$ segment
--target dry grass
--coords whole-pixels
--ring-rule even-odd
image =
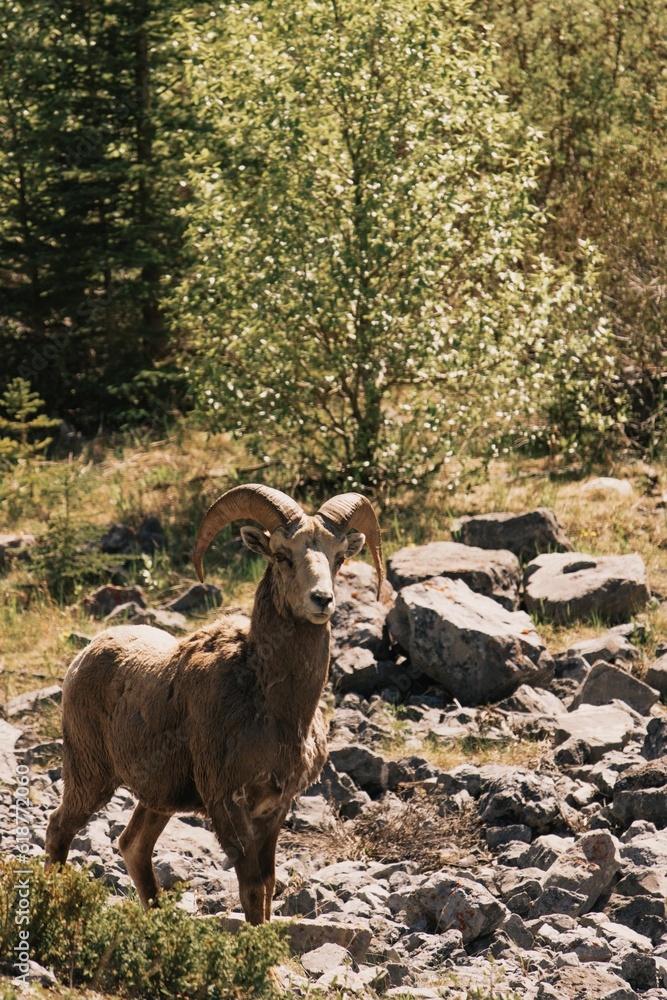
[[[516,738],[504,740],[495,740],[472,736],[466,736],[454,741],[439,741],[435,739],[425,739],[422,746],[423,756],[437,767],[447,770],[466,762],[478,766],[486,764],[500,764],[537,770],[552,750],[552,741]]]
[[[474,849],[484,849],[483,830],[476,805],[472,803],[462,808],[456,808],[443,793],[435,792],[428,794],[420,787],[411,788],[412,796],[399,811],[394,805],[379,804],[363,812],[362,816],[353,823],[353,830],[365,856],[383,862],[392,862],[408,860],[418,862],[423,871],[436,871],[447,865],[465,864],[467,855]]]
[[[0,531],[20,529],[40,535],[49,517],[62,508],[65,487],[74,520],[103,530],[113,520],[136,524],[145,514],[158,517],[169,535],[170,551],[181,551],[182,559],[150,566],[145,584],[152,603],[159,603],[194,580],[187,557],[199,517],[208,502],[235,482],[253,478],[253,468],[235,443],[223,435],[210,436],[176,427],[169,440],[95,440],[77,457],[65,462],[38,462],[16,466],[0,482]],[[384,513],[385,545],[388,554],[404,545],[448,537],[452,517],[494,510],[522,510],[541,505],[553,507],[576,548],[595,553],[639,552],[647,564],[652,590],[667,595],[667,508],[661,507],[662,483],[667,483],[667,466],[657,467],[657,478],[649,479],[641,462],[600,471],[630,480],[635,492],[629,497],[588,493],[557,464],[544,460],[496,463],[460,471],[462,485],[455,491],[435,488],[426,500]],[[72,628],[93,634],[102,626],[52,601],[38,582],[32,579],[26,563],[0,578],[0,699],[60,680],[75,652],[66,641]],[[243,558],[231,534],[214,545],[208,558],[209,579],[223,587],[225,609],[249,610],[263,564]],[[564,627],[538,623],[538,628],[550,651],[559,652],[580,639],[603,633],[606,624],[596,621]],[[641,674],[653,657],[657,644],[667,638],[667,613],[659,606],[640,616],[649,629],[636,672]],[[437,751],[451,762],[462,759],[469,748],[453,745]],[[523,751],[514,746],[483,750],[505,759]],[[472,748],[479,756],[484,748]],[[192,621],[195,628],[203,617]]]

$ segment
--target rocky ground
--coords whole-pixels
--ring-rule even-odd
[[[284,986],[299,996],[316,987],[423,997],[516,997],[606,1000],[667,997],[667,713],[660,699],[667,695],[667,656],[661,657],[638,677],[641,612],[652,600],[642,559],[634,555],[600,557],[574,552],[551,511],[540,510],[521,515],[491,515],[458,522],[453,541],[406,548],[391,557],[381,601],[375,601],[373,571],[364,563],[350,563],[340,572],[328,705],[331,756],[319,783],[296,803],[280,841],[275,914],[290,923],[290,939],[300,962],[278,970]],[[234,930],[240,921],[237,883],[205,821],[186,816],[173,819],[158,842],[154,867],[163,886],[187,882],[183,905]],[[39,742],[30,723],[45,702],[58,698],[57,687],[9,702],[0,725],[0,776],[10,780],[17,758],[32,765],[32,851],[42,853],[46,822],[60,795],[59,741]],[[72,860],[86,862],[121,895],[131,886],[115,844],[135,804],[122,790],[75,840]],[[527,610],[548,621],[609,620],[609,631],[554,656],[544,645]],[[94,598],[115,619],[146,615],[140,594],[108,594]],[[485,747],[494,763],[453,763],[453,748]],[[215,594],[194,592],[166,613],[186,614],[196,600],[217,601]],[[8,810],[0,815],[3,851],[14,847]]]

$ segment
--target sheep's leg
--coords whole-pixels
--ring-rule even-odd
[[[152,860],[152,852],[159,837],[170,819],[169,815],[158,813],[138,803],[133,813],[129,823],[120,836],[118,844],[128,872],[136,887],[143,907],[147,911],[156,900],[160,891],[155,876]]]
[[[89,796],[87,800],[82,794],[71,792],[71,785],[66,784],[62,804],[52,813],[47,827],[45,843],[45,852],[47,856],[46,868],[55,863],[64,864],[67,860],[72,841],[77,833],[84,827],[92,815],[104,807],[112,797],[114,789],[101,792],[95,797]]]
[[[259,862],[254,827],[247,809],[235,803],[214,804],[207,808],[216,835],[223,849],[232,863],[238,878],[241,905],[247,921],[254,925],[263,924],[265,917],[265,889]]]
[[[275,889],[275,861],[277,840],[284,820],[284,815],[281,815],[279,823],[274,822],[266,832],[264,838],[260,843],[258,854],[259,865],[264,887],[264,916],[266,921],[270,921],[272,914],[272,902]]]
[[[253,925],[259,925],[265,921],[265,888],[254,843],[237,861],[234,866],[239,882],[239,890],[241,905],[247,921]]]

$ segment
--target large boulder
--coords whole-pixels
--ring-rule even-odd
[[[361,744],[350,744],[340,745],[335,742],[329,746],[329,759],[338,773],[349,775],[358,786],[372,795],[378,795],[385,791],[394,789],[400,783],[411,778],[409,771],[397,761],[391,760]]]
[[[648,820],[660,829],[667,827],[667,757],[662,757],[655,760],[647,761],[633,766],[624,771],[615,783],[612,811],[616,819],[625,826],[636,820]]]
[[[518,769],[502,775],[492,783],[480,800],[479,806],[482,820],[492,826],[501,823],[519,822],[540,833],[550,829],[560,818],[559,798],[554,780],[550,776]]]
[[[622,749],[634,734],[637,727],[637,720],[631,710],[622,703],[616,702],[606,706],[590,705],[581,705],[573,711],[557,717],[554,735],[556,747],[574,741],[583,744],[583,759],[592,764],[597,762],[608,752]]]
[[[618,850],[618,843],[608,831],[600,830],[587,832],[557,858],[547,871],[542,886],[542,891],[534,903],[530,913],[530,917],[539,917],[551,912],[564,912],[558,908],[563,899],[575,904],[564,911],[575,917],[589,911],[608,888],[621,867],[621,860]],[[582,897],[578,901],[573,897]]]
[[[383,583],[380,600],[376,600],[376,575],[373,566],[360,561],[353,561],[343,565],[337,576],[335,584],[336,609],[332,618],[332,660],[345,649],[354,648],[369,649],[376,657],[382,653],[386,644],[385,619],[394,602],[395,596],[393,589],[387,581]]]
[[[535,510],[521,513],[504,512],[462,517],[455,520],[452,525],[452,538],[458,542],[488,550],[509,550],[525,562],[532,560],[539,554],[546,552],[569,552],[573,546],[566,536],[553,511],[547,508],[539,508]]]
[[[653,718],[649,721],[646,734],[641,752],[644,758],[648,760],[656,760],[661,757],[667,755],[667,719],[663,716]]]
[[[539,614],[543,619],[563,624],[596,615],[606,621],[625,620],[645,607],[650,597],[645,566],[641,556],[634,554],[618,556],[594,556],[582,553],[550,553],[539,556],[527,566],[524,575],[525,605],[530,614]]]
[[[535,686],[548,678],[552,663],[528,615],[522,612],[508,612],[490,598],[474,593],[464,581],[439,577],[403,588],[387,620],[391,634],[409,656],[412,664],[441,685],[464,705],[475,705],[509,695],[525,682]]]
[[[517,557],[508,550],[492,551],[451,542],[437,541],[424,545],[407,547],[396,552],[387,562],[387,574],[390,581],[397,590],[436,577],[443,577],[454,580],[462,580],[475,592],[495,600],[508,610],[516,610],[519,605],[519,590],[521,583],[521,570]]]
[[[464,944],[491,933],[509,916],[506,907],[500,902],[481,884],[454,871],[442,870],[427,878],[408,898],[407,916],[412,924],[423,918],[440,932],[455,929],[461,932]]]
[[[659,693],[647,684],[622,670],[602,661],[598,661],[592,667],[571,702],[570,709],[574,710],[583,704],[596,705],[606,705],[617,699],[625,703],[642,715],[647,715],[652,707],[659,699]]]
[[[617,665],[621,663],[630,663],[636,661],[640,655],[639,649],[630,642],[622,630],[623,626],[616,626],[600,636],[589,639],[582,640],[570,646],[565,655],[567,657],[581,656],[591,665],[600,660]]]
[[[657,659],[654,663],[649,666],[644,678],[647,684],[658,691],[662,697],[667,696],[667,653]]]

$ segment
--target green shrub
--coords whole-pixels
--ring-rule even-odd
[[[249,996],[270,996],[276,991],[269,970],[287,956],[287,945],[275,926],[245,927],[235,936],[222,932],[214,919],[196,919],[177,905],[181,894],[177,891],[163,894],[160,906],[146,914],[137,902],[130,900],[110,905],[110,889],[84,869],[58,866],[45,871],[41,859],[20,859],[0,857],[0,955],[9,956],[18,940],[18,927],[15,922],[17,880],[26,877],[18,874],[19,869],[30,870],[30,957],[53,971],[60,981],[71,986],[88,984],[99,990],[147,1000],[178,996],[186,1000],[199,1000],[204,996],[217,1000]]]

